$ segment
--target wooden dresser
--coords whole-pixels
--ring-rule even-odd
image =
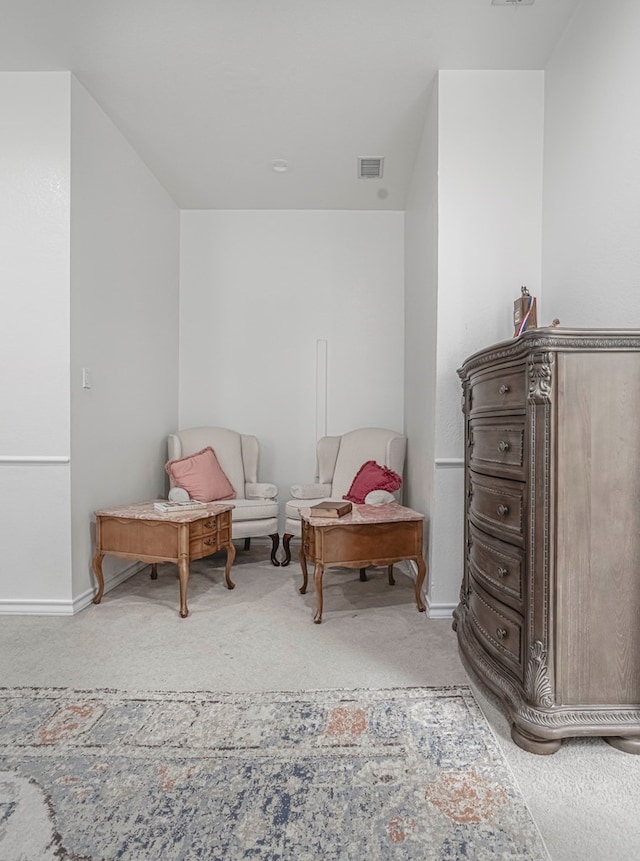
[[[640,753],[640,330],[580,330],[542,327],[469,356],[458,372],[462,382],[465,423],[465,567],[459,605],[453,616],[461,652],[467,666],[501,698],[512,722],[512,739],[527,751],[543,754],[556,752],[565,736],[598,735],[625,752]]]

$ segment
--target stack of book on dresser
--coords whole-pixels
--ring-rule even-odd
[[[193,500],[178,501],[166,500],[154,501],[154,509],[163,513],[173,513],[206,508],[206,503]]]
[[[326,500],[310,507],[310,513],[312,517],[321,517],[337,519],[351,512],[352,508],[351,502],[339,500]]]

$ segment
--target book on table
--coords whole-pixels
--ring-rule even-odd
[[[321,517],[337,519],[351,512],[352,508],[351,502],[342,500],[325,500],[310,507],[310,514],[314,517]]]
[[[169,500],[165,501],[154,501],[154,507],[157,511],[165,513],[173,513],[183,511],[202,509],[206,508],[206,503],[194,500],[176,501]]]

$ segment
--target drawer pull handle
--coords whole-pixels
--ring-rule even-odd
[[[508,451],[510,447],[508,442],[504,441],[500,441],[498,445],[498,450],[503,453]]]
[[[215,545],[215,539],[213,538],[206,538],[203,543],[207,546],[211,546]]]
[[[503,567],[499,566],[497,570],[497,574],[499,578],[503,579],[509,574],[508,569],[507,569]]]
[[[204,528],[208,529],[212,528],[215,522],[214,518],[209,520],[205,521],[204,526]]]
[[[506,384],[502,384],[499,389],[499,394],[503,395],[507,393],[508,392],[510,387]]]
[[[496,635],[498,639],[502,641],[503,640],[507,638],[508,634],[508,633],[507,629],[503,628],[497,628],[496,631]]]
[[[504,517],[509,513],[509,507],[503,504],[502,504],[498,506],[497,511],[499,516]]]

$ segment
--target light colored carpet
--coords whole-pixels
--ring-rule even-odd
[[[0,622],[0,679],[3,686],[37,685],[138,690],[289,691],[346,688],[382,688],[471,684],[541,831],[554,861],[636,861],[640,856],[640,758],[622,754],[598,738],[566,740],[557,754],[541,758],[521,751],[510,741],[508,724],[495,700],[469,679],[458,657],[456,638],[449,621],[431,620],[416,611],[411,582],[396,565],[396,587],[388,586],[385,569],[370,569],[369,583],[359,583],[358,571],[326,572],[323,625],[313,625],[314,594],[298,595],[299,565],[274,569],[268,559],[268,546],[254,540],[251,551],[238,550],[233,570],[236,590],[226,591],[223,575],[224,553],[193,564],[189,587],[190,617],[179,619],[177,570],[171,565],[160,566],[158,581],[150,581],[147,569],[105,595],[100,606],[91,606],[74,617],[1,617]]]

